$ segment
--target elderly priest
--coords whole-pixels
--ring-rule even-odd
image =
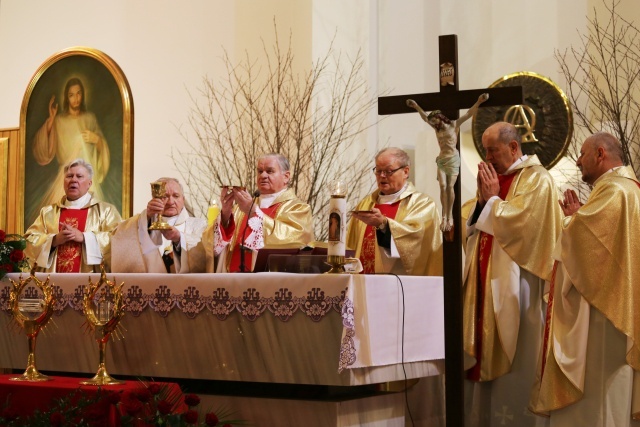
[[[373,170],[376,177],[378,189],[361,201],[352,215],[347,234],[347,247],[356,249],[356,256],[361,260],[364,274],[383,272],[404,275],[442,276],[442,237],[439,229],[440,219],[437,207],[431,198],[417,191],[409,181],[410,159],[405,151],[392,147],[384,149],[377,153]]]
[[[508,411],[515,417],[514,426],[537,426],[545,420],[528,413],[527,409],[544,322],[543,294],[545,281],[550,280],[553,266],[551,254],[560,230],[562,213],[557,202],[558,192],[551,176],[535,156],[522,155],[520,131],[510,123],[498,122],[488,127],[481,138],[487,160],[478,165],[477,200],[467,224],[467,244],[464,287],[464,347],[467,354],[475,358],[476,364],[468,373],[469,399],[465,414],[471,425],[484,425],[483,421],[497,423],[492,414]]]
[[[288,187],[291,172],[289,162],[283,155],[272,153],[258,157],[256,176],[258,190],[252,195],[243,187],[223,187],[221,195],[221,213],[218,221],[208,229],[203,239],[207,255],[207,270],[222,272],[252,272],[258,251],[263,248],[302,248],[313,240],[313,224],[310,206],[298,198],[293,190]]]
[[[26,255],[32,263],[37,262],[40,270],[48,272],[95,272],[103,260],[103,255],[109,251],[110,233],[121,220],[121,216],[113,205],[97,200],[88,191],[92,184],[93,166],[82,159],[75,159],[63,167],[64,179],[63,183],[65,195],[59,202],[42,208],[35,222],[26,230],[25,237],[27,241]]]
[[[599,132],[586,139],[577,162],[583,180],[594,188],[583,206],[573,190],[567,190],[561,204],[565,217],[560,238],[554,252],[554,277],[551,284],[546,325],[537,382],[532,394],[531,410],[549,415],[552,426],[585,426],[600,427],[637,425],[632,420],[640,420],[640,394],[638,390],[640,366],[640,271],[640,184],[632,168],[623,164],[624,155],[621,143],[611,133]]]
[[[184,273],[205,271],[205,257],[201,241],[201,237],[207,225],[206,220],[193,217],[185,203],[183,188],[180,182],[174,178],[160,178],[158,182],[165,182],[165,193],[163,197],[152,198],[147,205],[147,209],[120,224],[115,230],[112,237],[111,267],[113,272],[149,273]],[[163,230],[149,230],[152,218],[160,214],[169,228]]]

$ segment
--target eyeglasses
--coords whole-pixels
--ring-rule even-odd
[[[401,166],[397,168],[392,170],[379,170],[375,167],[372,168],[372,172],[377,176],[380,176],[389,177],[395,173],[397,171],[406,167],[407,166]]]

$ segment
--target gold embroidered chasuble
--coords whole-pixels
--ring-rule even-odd
[[[607,318],[615,328],[627,337],[626,363],[633,368],[636,378],[640,369],[640,261],[640,184],[631,167],[626,166],[602,175],[596,182],[587,202],[572,216],[565,219],[557,252],[558,261],[547,321],[546,341],[538,370],[538,381],[533,390],[530,407],[533,411],[541,413],[565,407],[580,400],[583,396],[587,351],[599,351],[586,346],[589,326],[589,304]],[[632,411],[635,419],[640,413],[640,396],[634,392]]]
[[[440,217],[437,206],[430,197],[417,191],[413,184],[409,183],[406,189],[400,196],[400,203],[395,219],[388,219],[388,225],[397,248],[406,275],[441,276],[443,267],[442,262],[442,235],[439,229]],[[348,228],[346,244],[347,248],[356,249],[355,257],[359,258],[361,253],[363,240],[367,226],[363,221],[351,220]],[[360,202],[356,208],[358,210],[370,210],[378,200],[379,190],[376,190]],[[381,253],[382,249],[375,241],[375,272],[383,272]]]
[[[297,197],[293,189],[288,188],[274,200],[271,206],[279,204],[273,218],[267,215],[262,217],[262,228],[264,248],[302,248],[314,240],[313,220],[310,206]],[[217,260],[214,253],[217,236],[222,236],[216,230],[220,225],[220,219],[215,223],[207,228],[202,239],[206,254],[207,272],[214,272],[218,264],[221,260],[227,268],[243,231],[242,225],[245,215],[236,205],[233,211],[235,226],[231,240]],[[248,228],[246,237],[253,231]],[[223,271],[227,271],[226,267]]]
[[[35,222],[27,229],[25,236],[27,243],[26,254],[32,264],[44,251],[50,253],[53,236],[59,232],[60,211],[64,208],[65,195],[60,202],[42,208]],[[99,201],[92,196],[90,200],[84,208],[88,208],[88,212],[85,227],[85,232],[92,232],[96,237],[102,255],[107,263],[109,258],[104,254],[110,253],[110,236],[112,231],[121,220],[121,216],[115,207],[108,203]],[[49,272],[54,272],[57,258],[57,249],[53,248],[53,259],[49,268],[38,265],[38,271]],[[94,272],[94,266],[86,264],[83,256],[79,272]]]
[[[561,227],[562,212],[558,203],[559,193],[551,176],[535,155],[529,157],[508,172],[516,174],[504,200],[494,202],[487,218],[493,230],[493,246],[488,260],[482,309],[478,308],[479,294],[479,280],[480,230],[476,229],[468,239],[465,266],[463,318],[464,349],[467,354],[480,361],[479,381],[490,381],[509,372],[515,356],[520,320],[520,268],[543,280],[550,280],[553,267],[552,251]],[[482,313],[481,354],[476,354],[476,330],[478,326],[480,312]]]

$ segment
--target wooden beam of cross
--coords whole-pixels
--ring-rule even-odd
[[[446,414],[447,426],[464,426],[464,385],[462,297],[462,241],[460,232],[461,228],[461,177],[459,176],[455,186],[455,199],[453,208],[454,232],[452,241],[445,240],[443,245],[444,273],[445,352]],[[488,93],[490,98],[479,106],[484,107],[507,105],[519,105],[523,103],[523,94],[522,87],[511,87],[458,91],[457,35],[439,36],[439,57],[441,81],[446,81],[440,88],[440,92],[382,97],[378,98],[378,114],[385,115],[415,113],[414,109],[406,105],[407,99],[414,99],[425,111],[440,110],[451,120],[459,119],[459,109],[470,108],[482,93]],[[456,147],[460,150],[459,135]]]

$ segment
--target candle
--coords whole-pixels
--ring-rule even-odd
[[[212,205],[208,207],[207,216],[207,221],[209,225],[213,224],[216,220],[220,212],[220,208],[214,200]]]
[[[346,252],[345,248],[346,220],[346,187],[341,181],[335,181],[330,184],[329,189],[331,196],[329,203],[329,221],[328,244],[328,256],[344,257]]]

